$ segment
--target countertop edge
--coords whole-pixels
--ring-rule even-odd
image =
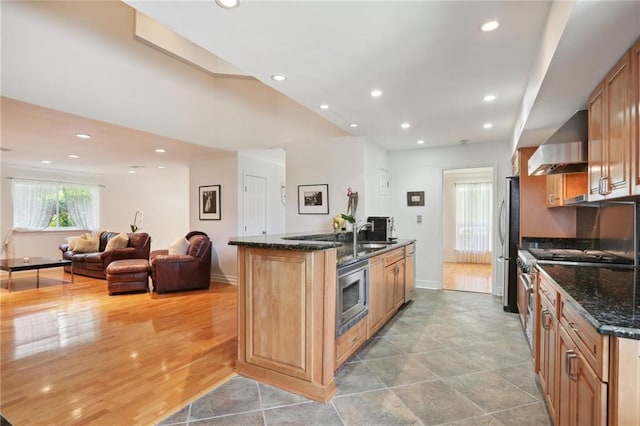
[[[599,321],[585,308],[578,302],[548,273],[544,269],[544,265],[538,263],[538,266],[545,275],[547,277],[553,281],[561,291],[563,295],[568,301],[578,312],[584,318],[594,327],[599,334],[636,340],[640,340],[640,329],[618,326],[610,324],[603,324]]]

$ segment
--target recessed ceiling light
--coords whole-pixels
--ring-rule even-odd
[[[329,109],[329,105],[327,104],[322,104],[318,107],[321,109],[325,110]]]
[[[41,160],[41,163],[44,164],[51,164],[51,161],[49,160]]]
[[[154,152],[159,153],[165,153],[166,151],[165,149],[159,148],[154,150],[156,151]]]
[[[134,170],[129,170],[128,173],[130,174],[134,174],[137,172]]]
[[[417,144],[421,145],[425,143],[425,141],[423,140],[419,140],[418,139]]]
[[[271,79],[275,81],[280,82],[287,80],[287,78],[285,75],[281,74],[275,74],[271,76]]]
[[[91,135],[82,133],[76,133],[75,136],[82,139],[90,139],[91,137]]]
[[[66,157],[70,158],[77,159],[80,157],[77,155],[73,154],[70,154]]]
[[[482,31],[487,32],[492,31],[498,28],[500,24],[499,23],[497,20],[490,20],[492,21],[488,21],[483,24],[482,23],[481,29]]]
[[[223,8],[228,9],[234,8],[238,6],[240,1],[236,0],[215,0],[216,4],[217,4]]]
[[[483,123],[483,128],[488,129],[489,129],[493,127],[493,124],[491,123],[485,123],[484,125]]]
[[[351,128],[357,128],[358,126],[358,124],[356,123],[350,123],[349,126]]]
[[[492,94],[487,94],[489,95],[484,96],[483,100],[486,102],[490,102],[496,99],[496,96]]]
[[[381,96],[382,95],[382,91],[379,89],[375,89],[371,91],[370,94],[372,97],[377,98]]]
[[[403,122],[401,125],[401,128],[406,129],[410,128],[411,124],[407,122]]]
[[[156,167],[159,169],[163,169],[167,167],[166,166],[160,165]]]

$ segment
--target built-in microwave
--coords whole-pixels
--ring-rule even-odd
[[[336,310],[337,314],[336,323],[336,335],[340,336],[354,325],[368,313],[368,282],[369,266],[368,260],[359,262],[343,267],[338,268],[337,273],[337,303]]]

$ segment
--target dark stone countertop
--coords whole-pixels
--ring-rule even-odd
[[[640,275],[637,268],[613,268],[609,266],[590,266],[543,264],[538,264],[544,273],[559,285],[572,304],[596,329],[601,334],[640,340]]]
[[[230,245],[276,249],[309,251],[322,250],[333,248],[337,248],[337,266],[345,266],[392,250],[396,248],[403,247],[416,241],[412,239],[395,239],[391,242],[386,242],[382,248],[366,248],[359,245],[354,252],[354,247],[349,233],[338,233],[336,234],[294,234],[264,235],[244,237],[235,237],[230,239],[228,243]],[[367,241],[360,239],[358,243],[367,243]]]

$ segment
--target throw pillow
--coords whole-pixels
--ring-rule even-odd
[[[108,251],[127,247],[129,239],[128,235],[124,233],[121,233],[108,240],[107,245],[106,243],[105,251]]]
[[[169,245],[169,255],[185,255],[189,247],[189,242],[183,237],[179,237]]]
[[[99,236],[91,236],[93,237],[84,238],[82,237],[77,240],[73,248],[73,251],[79,253],[86,253],[97,252],[99,248]]]

